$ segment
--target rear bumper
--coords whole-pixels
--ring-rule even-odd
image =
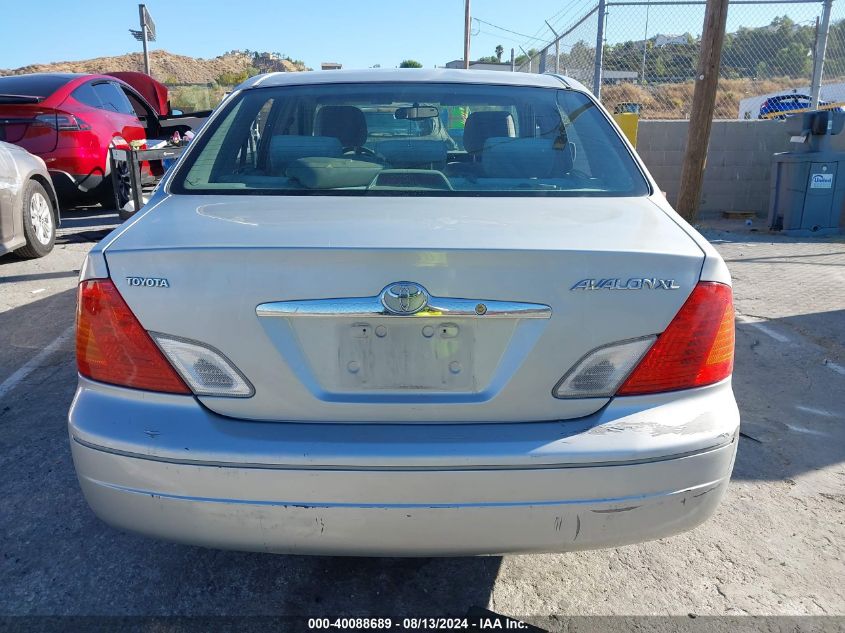
[[[145,394],[82,381],[70,413],[71,447],[82,489],[95,514],[116,527],[178,542],[221,548],[289,553],[423,556],[559,551],[608,547],[663,537],[694,527],[713,513],[727,485],[736,452],[738,417],[729,382],[700,390],[632,414],[612,405],[590,418],[572,422],[462,425],[274,424],[229,420],[208,412],[190,397]],[[673,436],[676,447],[660,456],[649,447]]]

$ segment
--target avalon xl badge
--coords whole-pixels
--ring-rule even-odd
[[[381,301],[386,310],[391,313],[399,315],[412,315],[422,310],[427,306],[429,299],[428,293],[421,285],[411,282],[403,282],[394,283],[387,286],[381,293]]]
[[[638,290],[648,289],[661,290],[670,290],[681,289],[674,279],[642,278],[629,278],[626,282],[619,278],[609,278],[607,279],[582,279],[570,288],[570,290]]]

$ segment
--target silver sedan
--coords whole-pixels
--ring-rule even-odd
[[[56,194],[45,164],[42,159],[15,145],[0,142],[0,255],[13,251],[20,256],[30,258],[42,257],[50,253],[55,243],[56,231],[60,218]]]
[[[287,553],[412,556],[553,552],[623,545],[668,536],[698,525],[714,513],[729,481],[737,446],[740,418],[732,390],[734,322],[730,274],[715,249],[674,211],[600,103],[574,80],[539,74],[417,69],[264,75],[244,84],[224,101],[139,213],[90,252],[81,272],[77,325],[78,390],[68,417],[72,452],[83,493],[97,515],[119,528],[170,540],[214,547]],[[373,136],[365,113],[393,109],[392,137]],[[443,122],[462,141],[460,148],[426,132]]]

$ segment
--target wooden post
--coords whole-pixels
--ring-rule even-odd
[[[677,211],[688,221],[692,223],[696,220],[700,199],[706,158],[714,111],[722,48],[724,39],[729,0],[707,0],[701,44],[701,48],[690,116],[686,150],[682,168],[679,197],[677,203]]]

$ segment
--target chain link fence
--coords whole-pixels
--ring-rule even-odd
[[[523,72],[556,73],[568,75],[593,89],[597,71],[596,56],[600,14],[604,13],[601,77],[601,100],[608,109],[626,111],[639,106],[642,118],[663,119],[687,118],[692,100],[705,8],[704,0],[665,1],[661,0],[611,0],[590,10],[560,34],[560,38],[538,51],[531,50],[518,61],[516,70]],[[806,108],[809,104],[823,2],[819,0],[740,0],[730,3],[714,117],[718,119],[752,119],[782,116],[782,111]],[[845,104],[845,2],[833,2],[820,94],[823,108]]]

